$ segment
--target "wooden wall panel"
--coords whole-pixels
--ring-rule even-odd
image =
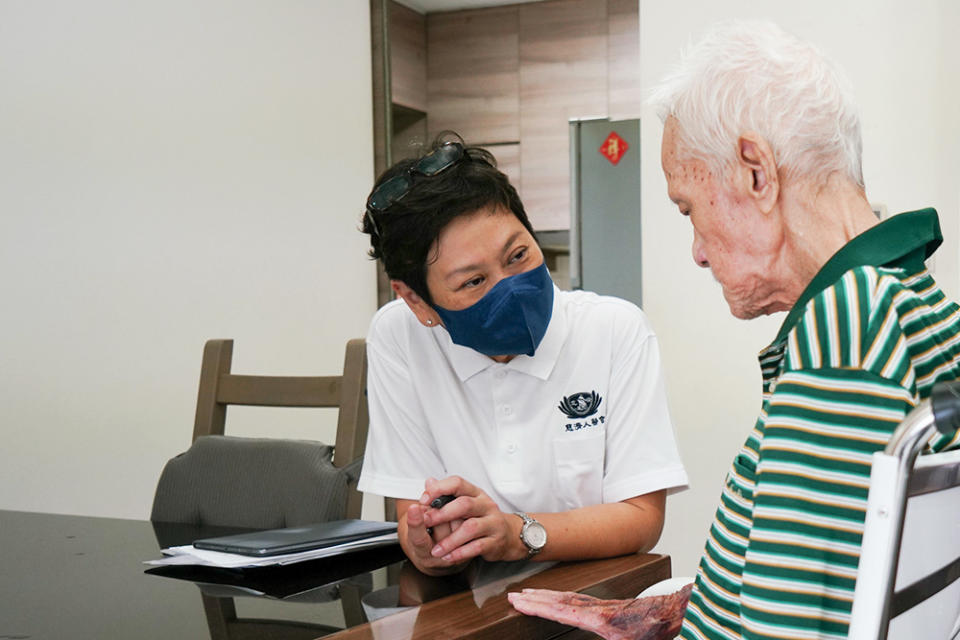
[[[512,185],[519,190],[521,182],[520,149],[520,144],[514,143],[510,144],[500,144],[487,147],[490,152],[493,153],[497,161],[497,165],[498,169],[507,175]]]
[[[428,14],[426,22],[427,42],[427,84],[428,126],[431,137],[444,130],[455,130],[471,145],[519,141],[519,11],[516,5],[504,8],[496,8]]]
[[[374,175],[379,176],[386,168],[390,159],[388,133],[391,106],[389,92],[389,48],[387,44],[388,17],[389,11],[386,0],[369,0],[371,25],[372,82],[373,108]],[[392,291],[381,261],[376,261],[377,285],[377,306],[380,307],[392,298]]]
[[[392,137],[392,158],[394,163],[404,159],[419,157],[423,154],[425,145],[428,144],[426,118],[423,112],[409,109],[395,104],[392,109],[393,122]]]
[[[421,111],[427,110],[426,40],[426,21],[423,15],[395,2],[390,1],[390,25],[389,34],[391,54],[391,90],[393,103]]]
[[[569,119],[605,117],[607,113],[608,20],[606,0],[552,0],[520,5],[520,132],[521,194],[535,230],[569,229]]]
[[[618,120],[639,118],[642,104],[642,96],[640,80],[639,19],[639,4],[637,0],[607,0],[608,21],[608,114],[611,120]]]

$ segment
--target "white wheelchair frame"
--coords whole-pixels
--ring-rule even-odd
[[[923,402],[908,415],[896,430],[884,451],[873,454],[871,479],[864,533],[848,637],[853,640],[885,640],[891,638],[955,639],[960,636],[960,559],[960,450],[918,456],[934,432],[953,434],[960,425],[960,382],[938,384],[929,400]]]

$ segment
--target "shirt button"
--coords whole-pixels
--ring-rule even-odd
[[[508,453],[511,454],[515,453],[517,446],[513,443],[509,443],[506,448]]]
[[[506,375],[506,371],[500,370],[495,373],[495,378],[499,379],[503,379]]]
[[[502,412],[506,415],[511,415],[512,413],[512,407],[510,406],[505,406],[502,408]]]

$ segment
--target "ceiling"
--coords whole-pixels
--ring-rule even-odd
[[[542,0],[398,0],[396,1],[422,14],[444,11],[449,11],[512,4],[519,4],[525,2],[533,2]]]

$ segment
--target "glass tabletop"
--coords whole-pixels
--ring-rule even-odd
[[[572,638],[581,636],[562,625],[518,614],[507,602],[505,592],[529,587],[578,591],[604,598],[631,597],[651,584],[670,576],[669,557],[649,554],[574,563],[474,563],[461,574],[439,578],[424,576],[403,558],[399,545],[356,551],[343,556],[276,567],[235,570],[181,566],[149,567],[143,561],[160,558],[160,549],[240,530],[158,524],[143,521],[8,511],[0,511],[0,544],[4,554],[0,569],[0,639],[76,639],[135,638],[143,640],[240,637],[273,638],[315,638],[330,634],[337,638],[384,640],[419,638]]]
[[[389,564],[399,566],[404,557],[398,545],[355,552],[340,558],[252,570],[229,570],[183,566],[150,568],[142,562],[161,557],[160,548],[191,543],[194,539],[243,531],[236,529],[196,527],[130,520],[7,511],[0,511],[0,545],[3,559],[0,569],[0,638],[98,638],[178,639],[211,637],[207,598],[233,600],[237,614],[245,618],[273,618],[316,625],[320,636],[324,627],[345,628],[345,614],[338,599],[340,586],[346,584],[359,595],[386,585]]]

